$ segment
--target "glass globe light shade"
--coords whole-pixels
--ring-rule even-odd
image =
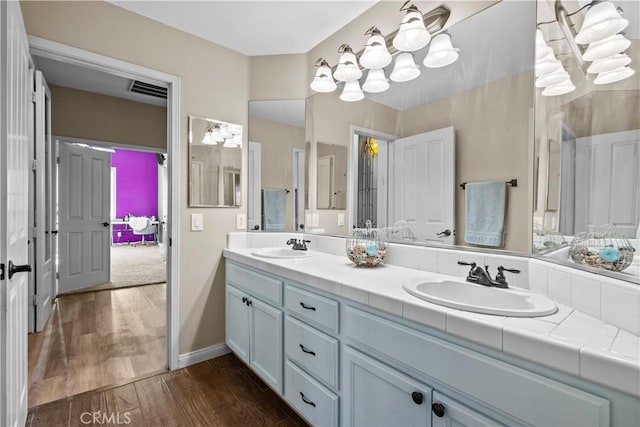
[[[631,42],[621,34],[617,34],[590,44],[583,55],[583,59],[586,61],[594,61],[608,57],[614,54],[619,53],[625,50],[630,46]]]
[[[442,33],[435,36],[432,40],[427,54],[423,62],[424,65],[430,68],[440,68],[452,64],[458,59],[459,55],[458,53],[459,49],[453,47],[451,41],[451,36],[446,33]]]
[[[625,66],[609,71],[600,73],[594,80],[593,84],[600,85],[607,84],[617,82],[625,79],[635,74],[635,70],[634,70],[629,67]]]
[[[570,81],[572,80],[568,79],[558,84],[549,86],[544,89],[542,93],[543,96],[556,96],[566,94],[571,92],[576,89],[575,85]]]
[[[625,54],[614,54],[612,56],[594,61],[586,71],[593,74],[604,73],[622,67],[626,66],[631,62],[631,58]]]
[[[394,38],[392,43],[395,48],[400,51],[410,52],[421,49],[427,45],[431,39],[431,35],[426,29],[424,23],[422,14],[416,9],[414,8],[409,10],[400,23],[398,32]]]
[[[544,38],[542,31],[539,29],[537,29],[536,32],[536,42],[535,46],[537,47],[548,46]]]
[[[627,27],[629,21],[620,15],[615,5],[609,1],[603,1],[591,6],[586,13],[582,26],[575,38],[576,43],[581,44],[588,44],[599,41],[603,39],[618,33]]]
[[[358,80],[345,82],[343,90],[340,96],[340,100],[348,102],[353,102],[358,101],[364,99],[364,94],[361,89]]]
[[[557,59],[553,56],[544,59],[540,61],[536,61],[535,66],[535,76],[541,76],[546,75],[563,69],[562,63]]]
[[[418,77],[421,73],[414,61],[413,53],[405,52],[401,52],[396,58],[393,70],[390,76],[390,80],[397,82],[404,82],[412,80]]]
[[[537,77],[535,81],[535,86],[539,88],[543,88],[548,86],[552,86],[563,82],[570,78],[570,75],[562,68],[554,72]]]
[[[348,82],[358,80],[362,76],[362,72],[360,69],[355,55],[350,48],[344,51],[340,57],[339,63],[333,75],[336,80]]]
[[[536,61],[539,61],[543,60],[548,57],[551,56],[556,57],[552,48],[546,45],[543,46],[536,46],[535,51],[535,57]]]
[[[326,65],[321,65],[318,69],[313,80],[310,85],[310,88],[315,91],[321,93],[328,93],[334,91],[337,87],[332,75],[331,69]]]
[[[378,69],[383,68],[390,64],[392,60],[392,56],[387,49],[384,37],[381,34],[377,33],[371,36],[367,42],[365,49],[360,59],[360,63],[364,68],[371,69]]]
[[[383,69],[370,69],[368,72],[367,78],[362,87],[363,90],[370,93],[378,93],[386,91],[390,87],[389,83],[386,78]]]

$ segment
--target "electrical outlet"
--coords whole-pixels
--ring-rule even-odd
[[[345,224],[345,217],[344,213],[339,213],[338,216],[337,221],[337,225],[340,226],[344,226]]]
[[[241,230],[246,229],[246,214],[244,213],[238,213],[236,216],[236,229]]]

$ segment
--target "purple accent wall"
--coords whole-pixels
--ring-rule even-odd
[[[116,218],[121,219],[130,214],[136,216],[153,216],[158,217],[158,165],[155,153],[116,149],[112,156],[112,167],[116,167]],[[121,243],[142,241],[142,237],[134,234],[130,231],[123,231],[127,227],[123,225],[114,225],[113,243]],[[145,236],[145,240],[152,240],[153,235]],[[118,237],[117,232],[122,230],[122,235]]]

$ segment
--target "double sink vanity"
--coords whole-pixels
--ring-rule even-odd
[[[226,253],[226,342],[229,348],[312,425],[391,425],[396,426],[503,425],[628,426],[640,424],[640,367],[636,356],[592,352],[580,332],[594,325],[613,328],[618,335],[632,335],[541,295],[519,288],[501,289],[465,282],[464,277],[385,264],[376,268],[357,268],[337,249],[342,239],[312,236],[308,251],[294,250],[284,245],[290,234],[261,235],[261,243],[251,242],[250,234],[232,233]],[[549,332],[560,327],[570,330],[580,323],[584,326],[560,340]],[[332,239],[334,248],[323,253],[313,248],[328,248],[322,239]],[[282,246],[262,245],[280,240]],[[402,250],[400,244],[390,250]]]

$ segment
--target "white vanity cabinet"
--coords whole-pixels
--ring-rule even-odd
[[[269,294],[277,297],[278,293],[273,291],[273,287],[279,288],[281,293],[282,282],[269,277],[261,277],[255,273],[227,263],[226,306],[225,318],[226,344],[242,359],[254,369],[256,373],[276,391],[283,393],[283,312],[280,308],[264,302],[259,299],[258,295],[264,297],[264,290]],[[244,290],[262,286],[266,289],[250,293]]]

